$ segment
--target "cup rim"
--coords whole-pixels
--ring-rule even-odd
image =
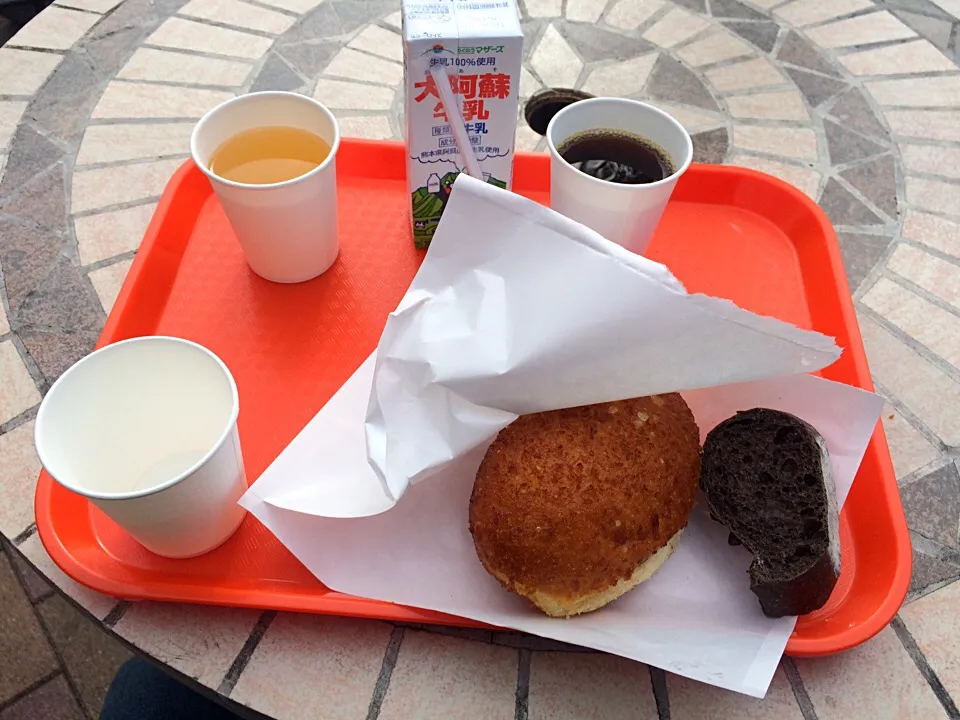
[[[156,494],[176,485],[193,474],[208,461],[223,446],[236,425],[239,412],[239,397],[235,379],[226,364],[208,348],[189,340],[172,336],[153,335],[132,338],[105,345],[84,357],[68,369],[55,381],[46,394],[39,408],[34,429],[34,444],[43,469],[59,484],[70,491],[87,498],[114,501],[136,499]],[[47,399],[53,396],[59,386],[66,383],[79,368],[121,347],[137,343],[168,343],[184,345],[201,351],[218,365],[227,379],[231,394],[231,413],[223,431],[211,448],[198,460],[187,469],[160,484],[141,490],[122,492],[101,492],[88,490],[57,475],[48,464],[49,455],[46,451],[46,444],[50,441],[43,438],[44,419],[49,411]]]
[[[693,159],[693,148],[692,139],[687,131],[679,121],[667,112],[655,106],[645,102],[626,98],[604,97],[596,97],[578,101],[566,106],[555,114],[548,124],[545,136],[551,156],[564,163],[564,165],[575,171],[577,170],[566,161],[558,151],[553,139],[553,130],[556,122],[567,113],[582,105],[604,103],[632,105],[637,108],[648,110],[664,118],[679,131],[685,140],[686,152],[686,161],[667,177],[650,183],[631,185],[610,182],[577,171],[579,175],[591,182],[609,189],[614,187],[620,191],[640,191],[644,189],[651,189],[675,182],[683,175],[692,163]]]
[[[193,162],[211,181],[216,181],[227,186],[247,190],[266,190],[282,188],[300,183],[320,173],[333,162],[338,151],[341,139],[339,124],[335,116],[329,108],[313,98],[297,93],[285,91],[261,91],[240,95],[223,102],[205,113],[192,129],[190,140],[190,151]],[[313,105],[328,116],[334,129],[334,138],[327,158],[316,167],[304,174],[281,182],[262,184],[252,184],[236,182],[222,177],[211,170],[206,163],[200,161],[197,150],[197,138],[200,131],[216,114],[235,104],[255,101],[260,98],[284,96]]]

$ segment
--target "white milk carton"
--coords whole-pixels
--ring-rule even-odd
[[[417,248],[428,247],[441,216],[454,180],[465,166],[448,122],[432,70],[439,69],[445,72],[455,96],[470,141],[487,182],[507,189],[511,188],[523,45],[516,0],[402,0],[402,21],[404,45],[405,131],[408,188],[411,195],[413,234]]]

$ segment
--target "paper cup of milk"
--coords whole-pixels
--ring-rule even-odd
[[[668,114],[646,103],[622,98],[593,98],[575,102],[562,109],[551,120],[545,133],[551,157],[551,208],[597,232],[608,239],[639,255],[645,251],[676,184],[692,162],[693,150],[691,138],[681,124]],[[614,142],[594,146],[594,151],[602,154],[616,147],[616,141],[625,142],[632,137],[666,160],[671,171],[651,181],[631,183],[604,179],[585,173],[565,158],[571,158],[571,149],[579,140],[606,137]],[[605,160],[625,162],[627,158],[613,157]]]
[[[190,141],[192,158],[209,179],[238,240],[250,269],[265,279],[280,283],[297,283],[315,278],[331,267],[339,253],[337,210],[336,157],[340,142],[339,128],[333,113],[321,103],[297,93],[267,91],[243,95],[227,101],[207,113],[194,128]],[[320,141],[327,150],[321,162],[308,165],[301,174],[281,175],[287,179],[277,181],[268,168],[282,160],[307,161],[306,147]],[[231,172],[222,171],[212,162],[219,151],[229,150],[228,143],[237,152],[245,153],[245,169],[234,167]]]
[[[43,467],[60,485],[88,499],[150,551],[169,558],[187,558],[205,553],[224,543],[240,525],[246,512],[236,503],[247,487],[237,428],[239,405],[236,383],[225,364],[207,348],[179,338],[154,336],[131,339],[106,346],[77,362],[56,381],[43,400],[36,420],[35,443]]]

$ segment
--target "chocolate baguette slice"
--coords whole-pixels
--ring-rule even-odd
[[[751,589],[759,599],[764,614],[770,617],[807,614],[824,606],[835,586],[841,569],[836,493],[825,442],[813,427],[789,413],[761,408],[736,413],[709,432],[704,443],[700,483],[712,516],[728,528],[734,538],[755,556],[749,570]]]

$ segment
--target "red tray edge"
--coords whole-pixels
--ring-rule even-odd
[[[93,591],[128,600],[158,600],[199,604],[311,612],[382,620],[376,608],[389,603],[335,593],[319,595],[272,595],[270,603],[256,602],[257,598],[240,589],[218,589],[204,595],[179,590],[172,592],[165,584],[141,583],[146,592],[131,593],[118,582],[90,572],[60,540],[53,525],[49,511],[54,480],[41,471],[35,497],[35,517],[41,541],[54,562],[72,579]],[[879,633],[896,615],[907,593],[911,575],[912,553],[894,471],[883,427],[879,422],[866,452],[875,454],[879,465],[881,486],[887,496],[893,495],[897,502],[887,502],[896,540],[894,579],[884,600],[867,621],[838,632],[828,640],[794,636],[787,642],[786,655],[798,657],[830,655],[855,647]],[[840,290],[840,308],[845,325],[851,330],[850,347],[858,386],[870,391],[874,389],[857,320],[833,226],[818,205],[803,192],[777,177],[753,169],[734,166],[694,164],[690,171],[752,177],[781,187],[799,204],[805,206],[816,218],[825,237],[835,239],[827,244],[831,271]],[[165,217],[183,182],[196,167],[189,158],[177,170],[168,182],[97,343],[97,348],[116,341],[123,308],[137,283]],[[400,605],[393,605],[394,613],[403,617],[403,621],[430,624],[452,624],[474,627],[493,627],[472,620]],[[349,139],[349,143],[385,146],[401,144],[396,141],[359,140]],[[539,153],[517,152],[518,162],[535,161],[543,156]],[[321,597],[325,606],[314,607]]]

